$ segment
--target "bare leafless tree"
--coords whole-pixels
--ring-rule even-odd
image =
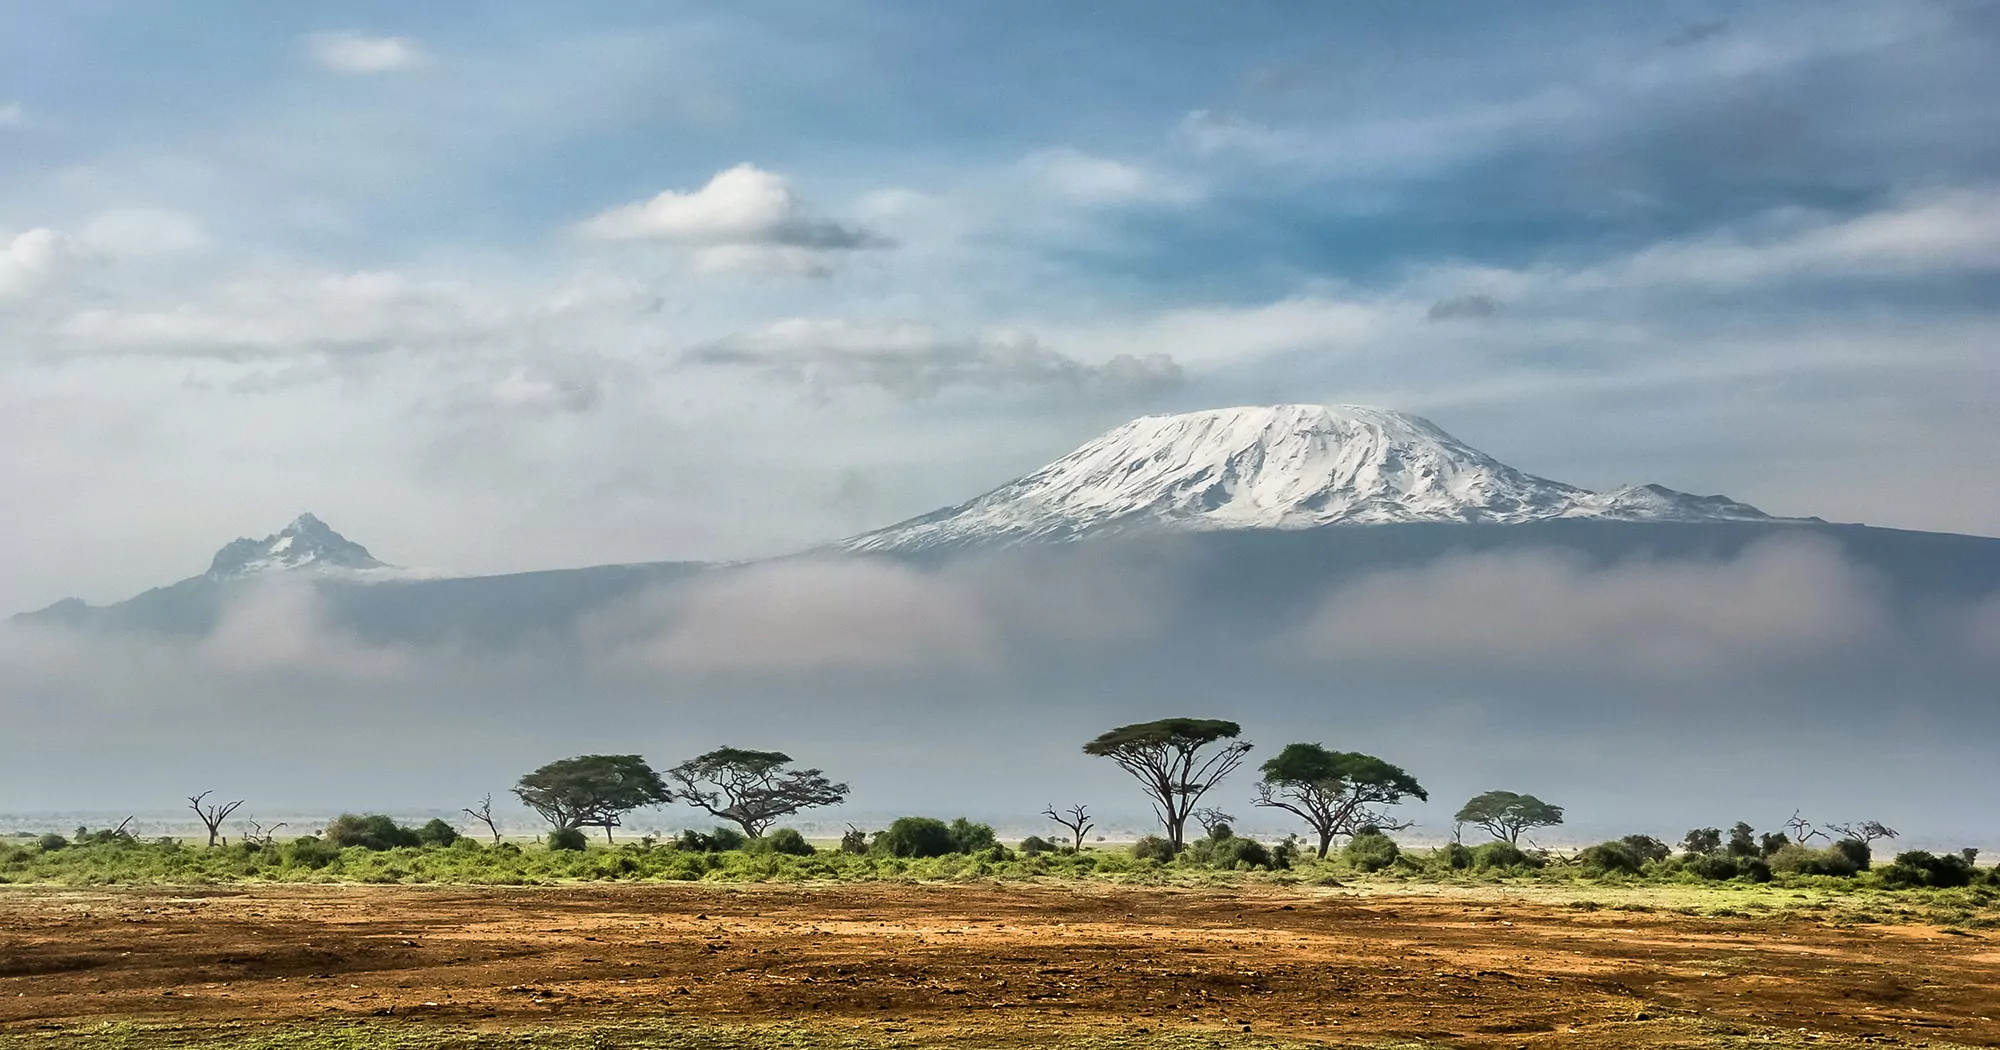
[[[1899,833],[1895,830],[1878,821],[1871,820],[1844,824],[1829,823],[1827,827],[1846,838],[1855,839],[1871,846],[1874,841],[1897,838]]]
[[[280,829],[289,825],[285,821],[266,827],[254,818],[246,818],[246,822],[250,825],[251,831],[245,836],[245,840],[256,845],[260,848],[269,847],[272,843],[276,833]]]
[[[190,804],[208,831],[208,846],[213,847],[217,844],[220,825],[238,808],[244,803],[241,799],[226,803],[204,804],[204,800],[213,790],[189,797]]]
[[[129,829],[134,820],[134,816],[129,816],[122,820],[112,832],[112,837],[129,838],[133,837]]]
[[[501,834],[492,813],[492,799],[489,791],[482,799],[478,810],[469,807],[462,809],[468,816],[483,823],[489,828],[493,841],[496,846],[501,843]]]
[[[1236,816],[1227,813],[1220,808],[1211,806],[1196,809],[1191,814],[1201,827],[1205,836],[1213,837],[1218,828],[1226,828],[1237,820]]]
[[[1795,809],[1794,814],[1784,823],[1789,835],[1793,841],[1803,844],[1815,837],[1827,838],[1826,834],[1810,822],[1802,817],[1800,810]]]
[[[1073,840],[1073,848],[1080,853],[1084,847],[1085,837],[1095,824],[1087,812],[1087,806],[1082,804],[1074,805],[1059,813],[1051,803],[1042,813],[1069,831]]]

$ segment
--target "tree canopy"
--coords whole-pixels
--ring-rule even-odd
[[[549,821],[557,832],[587,827],[603,827],[609,840],[612,828],[620,824],[622,815],[634,809],[668,802],[671,796],[660,776],[638,755],[586,755],[551,762],[522,777],[513,791],[521,801]]]
[[[1520,834],[1529,828],[1560,825],[1563,820],[1563,807],[1546,803],[1534,796],[1505,791],[1488,791],[1468,800],[1455,816],[1456,822],[1477,826],[1510,843],[1518,843]]]
[[[1140,782],[1164,826],[1173,849],[1177,852],[1185,845],[1184,827],[1200,798],[1238,766],[1252,745],[1235,739],[1242,732],[1238,723],[1217,719],[1171,718],[1123,726],[1107,731],[1083,746],[1085,754],[1110,758]]]
[[[1257,789],[1256,805],[1283,809],[1304,819],[1318,836],[1318,856],[1325,858],[1335,835],[1352,835],[1365,826],[1394,830],[1411,824],[1393,821],[1375,807],[1395,804],[1410,796],[1427,801],[1428,794],[1408,772],[1375,756],[1354,752],[1336,752],[1316,743],[1290,743],[1260,768],[1264,776]]]
[[[685,761],[666,772],[674,783],[670,797],[740,825],[747,836],[759,837],[781,818],[809,807],[839,804],[850,790],[848,784],[831,782],[820,769],[787,769],[793,759],[784,753],[723,747]]]

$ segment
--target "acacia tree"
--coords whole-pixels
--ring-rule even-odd
[[[1252,745],[1236,739],[1242,731],[1236,722],[1211,719],[1172,718],[1124,726],[1108,731],[1083,746],[1085,754],[1109,758],[1139,781],[1164,827],[1175,853],[1183,849],[1185,823],[1200,799],[1240,764]]]
[[[204,801],[212,790],[189,797],[191,809],[196,813],[207,830],[209,847],[216,847],[221,823],[245,802],[241,799],[225,803],[205,804]]]
[[[1253,804],[1286,810],[1304,819],[1318,837],[1317,855],[1324,860],[1335,835],[1353,835],[1364,825],[1386,830],[1398,830],[1412,826],[1413,822],[1392,820],[1375,807],[1396,804],[1411,796],[1427,802],[1428,794],[1407,771],[1376,757],[1360,753],[1331,751],[1316,743],[1292,743],[1261,767],[1263,775]]]
[[[1085,837],[1094,825],[1087,811],[1087,806],[1083,804],[1074,805],[1060,812],[1051,804],[1044,809],[1043,814],[1068,830],[1073,840],[1075,852],[1081,853],[1084,847]]]
[[[668,789],[657,773],[638,755],[585,755],[552,762],[520,778],[514,792],[520,800],[551,823],[557,833],[589,827],[603,827],[610,843],[613,827],[618,826],[624,813],[644,806],[661,804],[669,800]]]
[[[1854,823],[1831,823],[1826,826],[1848,839],[1857,840],[1868,846],[1878,839],[1894,839],[1900,833],[1877,820]]]
[[[1563,822],[1563,807],[1546,803],[1533,796],[1506,791],[1488,791],[1469,800],[1454,817],[1457,822],[1476,826],[1511,844],[1517,844],[1521,833],[1529,828],[1556,826]]]
[[[777,820],[806,808],[841,803],[849,792],[848,784],[831,782],[820,769],[787,769],[792,760],[787,754],[723,747],[686,761],[670,769],[667,774],[675,783],[669,796],[724,820],[734,821],[751,838],[761,837]]]

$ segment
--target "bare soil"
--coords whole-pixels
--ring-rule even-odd
[[[1400,895],[1299,888],[1188,890],[1079,884],[806,886],[598,885],[559,888],[269,887],[218,889],[25,890],[0,891],[0,1036],[112,1018],[180,1027],[378,1017],[491,1029],[665,1016],[730,1024],[792,1019],[905,1031],[1226,1031],[1341,1042],[1429,1040],[1467,1047],[1688,1045],[1691,1031],[2000,1047],[2000,943],[1988,933],[1891,926],[1833,926],[1806,919],[1719,918],[1564,908],[1559,902],[1473,893]]]

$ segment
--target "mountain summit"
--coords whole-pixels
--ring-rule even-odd
[[[1274,529],[1422,522],[1517,523],[1563,518],[1687,522],[1776,520],[1755,508],[1720,496],[1695,496],[1651,484],[1598,493],[1525,473],[1470,447],[1422,417],[1365,406],[1284,405],[1220,409],[1140,418],[1109,431],[1055,462],[964,504],[949,507],[841,542],[839,548],[852,551],[903,551],[998,541],[1065,540],[1090,534],[1160,528],[1187,530]]]
[[[390,567],[375,558],[364,547],[345,538],[311,513],[303,513],[278,532],[260,539],[238,538],[217,551],[204,577],[218,581],[238,579],[281,571],[304,570],[320,573],[350,572],[385,569]]]

